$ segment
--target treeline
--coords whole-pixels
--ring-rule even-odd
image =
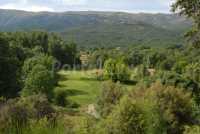
[[[55,109],[52,105],[54,103],[60,105],[63,98],[65,99],[65,95],[61,92],[53,90],[57,84],[58,78],[57,72],[60,68],[58,67],[67,64],[69,67],[80,63],[79,59],[77,56],[77,51],[76,44],[72,43],[67,43],[64,41],[57,35],[53,33],[39,32],[17,32],[15,33],[0,33],[0,97],[0,133],[4,133],[6,134],[10,133],[14,134],[27,133],[41,133],[42,131],[46,131],[46,133],[54,133],[59,130],[55,128],[58,115]],[[40,130],[42,125],[47,130]]]
[[[0,55],[1,61],[0,68],[1,74],[0,85],[1,89],[0,92],[0,96],[7,98],[19,96],[22,89],[31,88],[29,85],[35,84],[37,80],[41,84],[42,84],[41,78],[46,77],[50,80],[45,80],[42,82],[48,81],[50,82],[45,84],[47,85],[57,84],[55,78],[50,79],[50,73],[52,77],[56,77],[55,72],[54,66],[58,61],[60,65],[65,64],[72,66],[77,63],[80,63],[77,57],[77,53],[76,44],[72,43],[67,43],[60,38],[60,37],[55,34],[49,34],[45,32],[17,32],[15,33],[0,33]],[[42,87],[44,85],[37,85]]]

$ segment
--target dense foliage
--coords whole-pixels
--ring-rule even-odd
[[[128,96],[124,96],[120,102],[106,118],[101,125],[102,132],[106,134],[113,134],[111,133],[120,134],[134,134],[132,133],[147,134],[151,133],[154,134],[166,133],[169,134],[178,134],[183,133],[185,129],[185,125],[189,126],[196,123],[199,116],[195,114],[195,103],[191,97],[190,92],[186,92],[183,90],[171,87],[164,86],[158,83],[157,83],[146,89],[140,89],[136,90]]]
[[[1,96],[10,97],[17,96],[17,91],[18,93],[20,84],[19,82],[19,78],[18,74],[20,70],[19,67],[19,63],[15,54],[14,56],[12,52],[13,51],[12,48],[9,47],[9,43],[6,39],[6,38],[7,37],[2,34],[0,34],[0,75],[0,94]]]
[[[123,95],[124,92],[121,85],[118,83],[116,83],[116,84],[110,81],[108,82],[103,84],[101,93],[100,94],[98,98],[98,102],[97,102],[99,107],[100,113],[103,116],[107,116],[112,110],[115,105],[119,103],[120,100]]]
[[[130,76],[129,75],[129,71],[128,67],[123,60],[124,59],[109,59],[105,61],[104,67],[104,71],[105,77],[107,77],[112,80],[116,82],[119,81],[123,82],[128,81]]]
[[[8,32],[0,33],[0,134],[61,134],[65,133],[74,134],[199,134],[200,130],[200,63],[199,34],[199,0],[177,0],[173,6],[173,10],[185,15],[194,20],[194,25],[193,30],[187,34],[194,38],[190,45],[175,45],[168,47],[161,47],[157,48],[137,45],[139,46],[90,49],[80,49],[80,53],[74,42],[68,43],[54,33],[40,32]],[[72,70],[73,66],[80,65],[82,62],[84,66],[75,67],[76,70]],[[154,31],[159,29],[153,27]],[[145,26],[141,22],[139,25]],[[66,67],[71,69],[66,71]],[[129,28],[130,25],[126,24]]]
[[[198,0],[192,0],[194,1],[188,0],[177,0],[173,5],[173,11],[177,11],[178,12],[182,15],[185,15],[193,20],[194,22],[193,28],[187,33],[187,37],[189,37],[189,39],[192,43],[193,46],[197,48],[199,48],[200,40],[200,36],[199,32],[200,26],[200,1]]]
[[[80,62],[79,61],[76,56],[77,55],[76,48],[75,44],[71,43],[72,44],[67,44],[58,36],[54,34],[49,34],[45,32],[19,32],[15,33],[0,33],[0,40],[1,44],[0,49],[1,58],[0,62],[1,66],[0,65],[1,77],[0,82],[1,86],[0,95],[7,98],[19,95],[19,91],[24,87],[25,89],[28,88],[28,90],[41,90],[37,88],[42,88],[42,90],[48,90],[52,89],[56,82],[57,77],[55,72],[62,67],[60,65],[66,64],[70,66],[74,66],[72,65]],[[58,65],[54,63],[58,62]]]
[[[83,69],[95,69],[94,78],[87,74],[87,79],[82,79],[82,82],[87,85],[83,88],[90,88],[95,90],[96,87],[88,87],[87,82],[92,81],[104,82],[98,94],[97,102],[88,106],[88,115],[83,114],[81,107],[79,112],[79,105],[72,101],[68,96],[72,95],[87,94],[86,92],[80,92],[73,89],[65,89],[62,85],[58,84],[58,80],[67,79],[58,75],[57,70],[62,69],[62,65],[72,66],[81,63],[79,59],[81,55],[77,50],[74,43],[68,44],[59,37],[54,34],[48,34],[44,32],[35,32],[27,33],[22,32],[18,33],[2,33],[0,37],[1,41],[1,67],[2,73],[1,78],[0,121],[4,125],[0,127],[0,132],[5,133],[9,132],[19,134],[27,133],[29,131],[32,133],[53,133],[56,131],[62,133],[67,130],[71,133],[77,134],[82,133],[93,133],[108,134],[115,133],[126,134],[130,133],[153,134],[167,133],[171,134],[188,133],[198,132],[200,95],[199,61],[200,55],[200,50],[190,46],[177,46],[166,48],[157,48],[138,46],[126,48],[94,49],[87,50],[89,66]],[[81,119],[77,119],[77,123],[67,117],[81,116]],[[132,87],[128,91],[125,86]],[[75,75],[73,80],[77,79]],[[61,122],[57,122],[58,118]]]

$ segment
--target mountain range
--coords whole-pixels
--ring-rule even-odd
[[[184,43],[183,35],[192,25],[191,21],[187,19],[176,14],[155,14],[139,13],[135,14],[131,13],[115,12],[102,12],[88,11],[61,12],[57,13],[53,12],[30,12],[14,10],[6,10],[0,9],[0,31],[5,32],[23,31],[42,30],[50,32],[55,32],[61,35],[65,40],[69,41],[73,41],[77,43],[79,47],[112,47],[125,46],[136,45],[159,46],[164,46],[179,45]]]

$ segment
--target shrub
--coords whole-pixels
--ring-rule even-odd
[[[35,101],[33,107],[35,111],[35,115],[37,119],[47,118],[48,119],[54,121],[56,117],[56,112],[49,102],[48,101],[47,99],[42,99],[44,100],[39,100]]]
[[[195,123],[196,119],[195,113],[196,111],[195,105],[196,105],[191,96],[191,93],[186,91],[182,89],[175,88],[171,86],[164,86],[159,83],[157,83],[153,85],[149,89],[148,88],[144,94],[144,98],[150,99],[152,99],[148,101],[155,100],[159,111],[157,112],[161,113],[161,118],[165,123],[164,122],[166,129],[167,133],[174,134],[182,133],[185,125],[190,125]]]
[[[197,123],[198,116],[196,113],[195,103],[191,97],[191,93],[184,90],[168,86],[164,86],[159,83],[155,83],[149,88],[143,88],[134,90],[130,95],[126,96],[121,100],[119,104],[115,106],[113,110],[100,125],[100,129],[102,129],[102,133],[111,134],[131,134],[135,133],[140,134],[158,134],[162,133],[175,134],[179,134],[184,132],[185,125],[189,126]]]
[[[47,118],[45,118],[35,121],[34,119],[30,124],[29,128],[25,128],[22,133],[23,134],[66,134],[64,133],[69,132],[64,128],[66,127],[61,119],[59,121],[56,125],[57,126],[52,126]]]
[[[188,64],[187,61],[182,59],[183,60],[180,60],[176,61],[172,69],[173,71],[180,74],[184,72],[185,68],[187,65]]]
[[[108,115],[111,111],[114,106],[114,105],[118,104],[118,103],[120,99],[123,95],[123,89],[121,85],[119,84],[121,83],[114,83],[111,81],[107,81],[109,82],[104,83],[101,90],[100,96],[98,98],[98,103],[97,101],[100,111],[101,115],[104,116]]]
[[[193,63],[187,66],[186,67],[186,76],[198,83],[200,82],[200,63]]]
[[[82,117],[80,117],[75,120],[74,121],[74,125],[73,129],[75,134],[94,134],[96,133],[95,129],[96,123],[97,125],[97,121],[94,117],[86,115],[85,115]]]
[[[67,105],[67,99],[66,101],[67,94],[65,88],[64,90],[62,89],[56,89],[54,92],[54,100],[55,104],[59,106],[63,106],[63,107]]]
[[[168,59],[162,61],[159,66],[160,66],[160,69],[170,71],[174,65],[175,64],[175,60],[171,57],[170,58],[166,58]]]
[[[28,125],[29,111],[23,104],[19,103],[18,103],[16,99],[12,100],[8,100],[10,101],[4,103],[1,107],[0,112],[0,133],[6,133],[4,134],[11,133],[19,134],[24,130],[22,129]]]
[[[144,97],[146,98],[140,97],[142,98],[135,98],[135,99],[137,103],[136,103],[141,109],[143,113],[143,117],[144,127],[145,134],[162,134],[166,132],[165,123],[165,121],[163,119],[159,110],[159,107],[154,99],[155,98],[152,98],[148,96]]]
[[[194,125],[196,126],[186,126],[185,129],[184,134],[200,134],[200,126]]]
[[[113,111],[106,119],[104,124],[101,126],[104,128],[104,132],[102,133],[109,134],[143,134],[144,132],[143,112],[141,108],[136,104],[136,102],[127,97],[124,97],[120,102],[119,104]]]
[[[168,71],[170,72],[160,72],[157,77],[161,80],[162,84],[169,86],[173,86],[178,88],[182,88],[187,90],[191,92],[192,92],[193,97],[194,96],[195,100],[199,105],[200,101],[200,87],[198,83],[191,79],[182,75],[178,74],[174,72]]]
[[[57,112],[48,100],[46,96],[41,94],[36,94],[38,95],[34,95],[26,97],[21,97],[18,102],[18,103],[23,104],[28,110],[29,108],[30,113],[29,114],[29,118],[35,120],[35,119],[37,120],[41,120],[39,119],[46,118],[50,120],[48,121],[55,121],[55,118],[56,120],[58,114],[57,113]]]

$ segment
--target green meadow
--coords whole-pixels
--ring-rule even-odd
[[[67,100],[68,100],[79,105],[79,107],[85,107],[89,105],[90,104],[95,104],[101,91],[101,90],[103,83],[107,80],[98,80],[96,74],[96,70],[82,71],[65,71],[63,70],[58,73],[60,77],[57,88],[61,88],[66,90],[67,94]],[[122,84],[124,88],[124,90],[128,90],[132,89],[134,85],[127,84]]]

